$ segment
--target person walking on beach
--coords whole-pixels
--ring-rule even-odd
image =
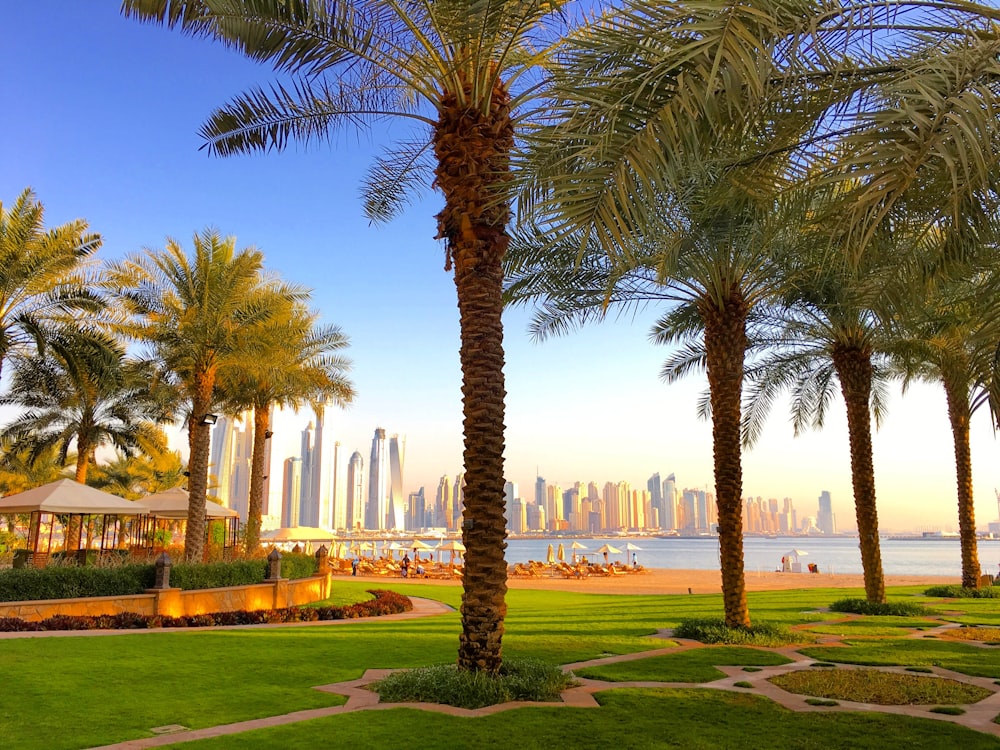
[[[402,573],[402,577],[407,578],[411,562],[408,554],[404,554],[404,556],[401,562]]]
[[[351,562],[352,572],[352,576],[357,576],[359,564],[359,560],[356,555],[355,557],[353,557]]]

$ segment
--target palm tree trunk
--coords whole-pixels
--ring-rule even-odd
[[[84,438],[77,434],[77,455],[74,480],[82,484],[86,484],[89,464],[89,458],[91,451],[90,446]],[[75,551],[80,549],[83,527],[82,529],[83,518],[78,515],[69,515],[66,530],[66,542],[65,547],[66,551]]]
[[[966,384],[958,379],[945,374],[943,378],[954,445],[957,484],[958,512],[962,557],[962,587],[967,588],[978,588],[980,576],[973,497],[970,434],[971,408]]]
[[[436,183],[445,195],[445,207],[438,216],[439,237],[447,240],[447,268],[453,267],[460,314],[461,340],[460,355],[463,377],[465,504],[462,531],[466,549],[461,610],[462,622],[457,666],[470,671],[498,672],[502,662],[502,640],[506,610],[507,566],[504,555],[506,531],[503,488],[504,414],[504,365],[502,315],[503,257],[509,241],[505,229],[511,215],[508,202],[497,199],[497,191],[509,177],[509,156],[514,145],[508,94],[501,84],[496,85],[488,114],[464,105],[453,95],[443,97],[433,141],[437,158]]]
[[[214,386],[215,372],[213,367],[197,376],[196,391],[192,400],[192,412],[189,418],[190,452],[188,465],[189,477],[189,504],[185,540],[185,561],[189,563],[202,562],[205,551],[206,519],[206,499],[207,493],[211,430],[211,425],[202,423],[204,415],[210,410]]]
[[[705,328],[706,358],[712,411],[714,468],[724,611],[727,626],[748,628],[751,624],[746,596],[743,553],[741,435],[741,401],[745,354],[747,343],[745,331],[748,306],[738,285],[733,284],[728,298],[721,308],[712,300],[704,299],[698,306]]]
[[[878,527],[871,434],[870,402],[872,378],[871,354],[857,346],[839,345],[834,347],[832,356],[846,404],[851,456],[852,480],[867,601],[881,603],[886,602]]]
[[[259,549],[261,528],[266,450],[267,433],[269,429],[270,409],[267,405],[254,408],[254,438],[251,462],[250,484],[247,519],[247,523],[245,531],[245,547],[247,555],[252,555]]]

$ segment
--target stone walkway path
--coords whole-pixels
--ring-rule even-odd
[[[513,702],[473,710],[431,703],[381,703],[377,694],[364,688],[395,670],[369,669],[359,679],[315,687],[321,691],[347,697],[345,705],[307,710],[194,730],[177,727],[158,728],[165,732],[157,736],[107,745],[90,750],[141,750],[283,725],[351,712],[391,709],[405,707],[461,717],[483,716],[530,706],[600,708],[593,694],[602,691],[625,688],[671,688],[720,690],[756,694],[767,698],[794,712],[876,712],[952,722],[1000,738],[1000,726],[992,721],[1000,712],[1000,688],[994,679],[974,677],[935,667],[930,668],[931,674],[988,689],[992,694],[978,703],[963,706],[965,714],[957,715],[932,713],[929,705],[892,706],[838,700],[831,706],[809,705],[806,696],[790,693],[770,683],[768,678],[797,670],[810,669],[817,661],[798,652],[799,646],[765,649],[786,656],[792,662],[781,666],[757,667],[751,673],[738,666],[716,666],[726,676],[707,683],[668,682],[612,682],[578,677],[578,685],[563,692],[559,703]],[[662,630],[656,635],[676,645],[635,653],[612,656],[564,665],[564,672],[711,647],[699,642],[673,638],[671,630]],[[440,602],[412,597],[414,609],[408,613],[383,617],[379,620],[404,619],[441,614],[453,610]],[[935,638],[958,625],[950,624],[909,634],[910,638]],[[901,667],[875,667],[838,664],[837,669],[874,669],[891,673],[914,674]],[[237,626],[242,627],[278,627],[345,624],[354,620],[267,626]],[[814,622],[798,627],[805,628],[851,621],[853,616],[841,616],[826,622]],[[835,646],[844,639],[840,636],[821,635],[818,645]],[[64,635],[68,633],[26,633],[9,635],[25,636]],[[115,633],[153,631],[111,631]],[[81,631],[89,635],[96,631]]]

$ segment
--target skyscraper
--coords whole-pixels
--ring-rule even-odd
[[[300,525],[301,472],[302,462],[299,457],[290,457],[284,461],[283,484],[283,498],[282,527],[295,527]]]
[[[676,492],[676,481],[675,476],[672,472],[663,481],[662,498],[663,508],[663,512],[660,519],[660,525],[662,529],[672,530],[678,528]]]
[[[253,444],[253,432],[245,426],[252,423],[252,412],[248,412],[237,418],[220,416],[212,430],[210,454],[210,472],[214,474],[216,487],[211,491],[214,499],[222,504],[235,510],[240,514],[241,522],[246,523],[249,499],[250,468]]]
[[[357,530],[365,524],[365,512],[364,471],[363,458],[360,452],[355,451],[348,462],[346,488],[346,506],[345,510],[346,522],[346,528]]]
[[[662,484],[660,475],[657,471],[647,480],[647,488],[650,494],[650,503],[652,508],[656,510],[656,516],[658,525],[662,527],[665,511],[662,492]]]
[[[405,437],[395,434],[387,440],[385,428],[376,428],[373,439],[369,469],[369,488],[365,527],[372,530],[395,529],[404,529],[403,466],[405,455]]]
[[[381,428],[376,428],[372,443],[369,466],[368,499],[364,525],[366,529],[375,530],[380,530],[385,528],[389,489],[389,475],[388,458],[386,446],[386,431]]]
[[[820,495],[818,500],[819,506],[816,518],[816,527],[825,534],[832,535],[837,533],[835,515],[832,510],[832,499],[829,491],[823,490]]]
[[[452,501],[452,495],[449,476],[445,475],[440,478],[435,500],[433,526],[452,529],[454,521],[454,515]]]

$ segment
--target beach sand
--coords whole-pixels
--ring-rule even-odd
[[[573,579],[557,577],[509,577],[508,584],[509,589],[528,589],[585,592],[608,594],[698,594],[721,593],[721,575],[719,571],[706,570],[648,569],[644,572],[604,577],[591,576],[583,579]],[[747,572],[745,580],[747,592],[811,588],[864,588],[863,576],[859,574],[822,574],[767,572]],[[959,577],[885,575],[885,586],[919,585],[925,586],[961,583]],[[461,586],[460,580],[412,579],[408,582],[430,585]],[[366,580],[388,581],[397,579],[376,576],[362,578]]]

